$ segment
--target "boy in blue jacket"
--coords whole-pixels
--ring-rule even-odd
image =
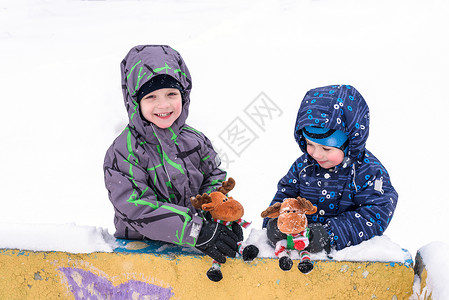
[[[324,249],[328,252],[332,249],[340,250],[346,247],[358,244],[375,236],[382,235],[391,220],[397,203],[398,195],[391,183],[389,174],[377,158],[365,148],[369,130],[369,109],[363,97],[354,87],[347,85],[334,85],[317,88],[307,92],[302,102],[297,116],[294,135],[296,140],[304,154],[295,161],[288,172],[278,183],[278,190],[270,205],[281,202],[286,198],[294,198],[300,196],[312,202],[317,208],[317,213],[307,216],[310,230],[310,243],[308,248],[309,252],[319,252]],[[265,219],[263,225],[267,230],[268,239],[274,244],[280,239],[285,238],[276,225],[277,219]]]

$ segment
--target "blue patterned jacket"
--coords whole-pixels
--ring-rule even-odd
[[[334,85],[314,89],[307,92],[301,104],[297,117],[294,135],[296,140],[304,154],[295,161],[287,173],[278,183],[278,190],[271,204],[282,202],[285,198],[301,196],[312,202],[317,208],[317,214],[307,216],[309,223],[321,223],[328,231],[330,238],[331,245],[338,250],[352,245],[356,245],[375,236],[382,235],[392,218],[398,199],[398,195],[392,185],[387,171],[376,157],[364,147],[369,133],[369,108],[361,95],[354,87],[346,85]],[[331,169],[322,169],[312,157],[307,154],[305,140],[301,129],[306,126],[317,126],[340,130],[348,134],[349,142],[349,149],[347,155],[341,164]],[[265,218],[263,226],[269,221]]]

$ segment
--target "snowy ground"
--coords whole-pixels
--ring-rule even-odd
[[[206,133],[219,151],[228,174],[238,180],[233,196],[245,204],[247,219],[253,221],[253,228],[260,228],[262,220],[259,215],[268,205],[276,190],[276,184],[300,153],[293,137],[293,127],[299,103],[308,89],[329,84],[352,84],[363,94],[371,109],[371,128],[367,146],[385,165],[400,196],[395,215],[386,233],[389,239],[414,254],[419,248],[436,241],[449,244],[445,222],[449,209],[448,171],[449,167],[447,134],[449,125],[445,119],[449,108],[447,87],[449,62],[448,16],[449,3],[439,0],[295,0],[223,1],[219,0],[159,1],[0,0],[0,80],[1,84],[0,139],[0,221],[3,228],[16,224],[35,224],[44,231],[44,224],[70,224],[98,227],[113,233],[113,211],[104,188],[102,166],[105,151],[127,122],[120,86],[119,63],[132,45],[151,43],[170,45],[182,54],[193,77],[192,103],[188,123]],[[239,145],[225,138],[228,129],[237,124],[253,133],[245,144]],[[271,103],[272,115],[261,120],[247,116],[263,99]]]

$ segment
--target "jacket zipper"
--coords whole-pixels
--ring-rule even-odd
[[[154,128],[152,123],[150,123],[150,124],[157,139],[161,148],[162,154],[162,165],[167,176],[169,180],[171,186],[172,184],[171,178],[166,168],[164,161],[163,153],[164,153],[163,147],[161,142],[157,134],[157,133]],[[169,195],[168,200],[171,204],[171,200]]]

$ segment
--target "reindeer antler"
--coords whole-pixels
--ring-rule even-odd
[[[226,195],[228,193],[235,187],[235,181],[231,176],[228,180],[223,182],[221,187],[218,188],[218,191]]]
[[[207,203],[211,203],[212,201],[211,196],[205,193],[202,195],[198,195],[195,197],[191,197],[190,200],[193,206],[198,209],[202,209],[202,205]]]
[[[279,212],[281,207],[281,203],[279,202],[278,202],[264,210],[261,214],[262,219],[263,218],[267,217],[271,218],[275,218],[279,216]]]
[[[300,208],[304,209],[305,213],[308,214],[312,214],[316,212],[317,211],[317,207],[313,205],[310,201],[304,198],[298,196],[297,198],[296,198],[300,206]]]

